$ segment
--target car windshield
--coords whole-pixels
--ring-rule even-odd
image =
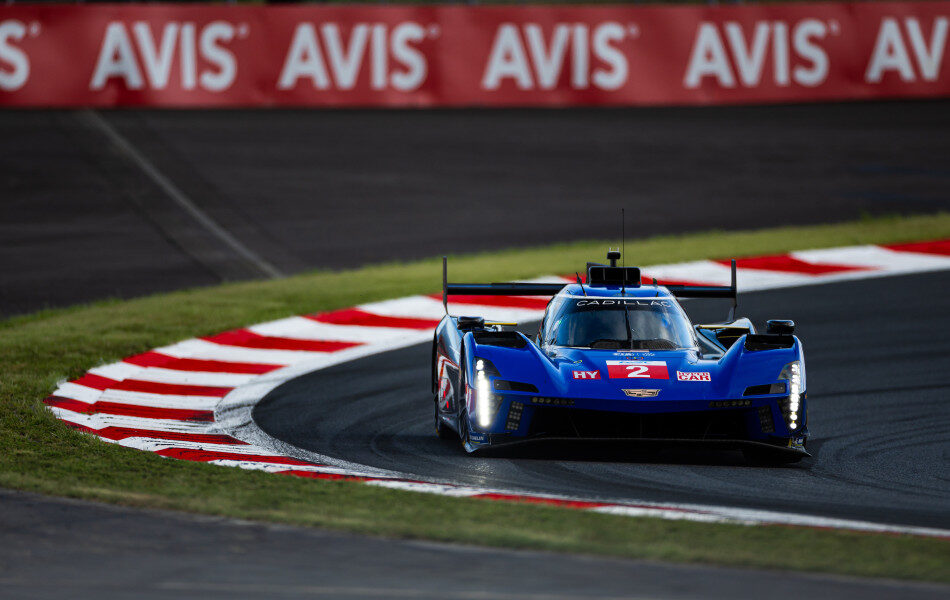
[[[679,305],[669,298],[567,298],[553,310],[550,327],[545,330],[545,342],[550,345],[610,349],[653,349],[658,350],[691,347],[695,345],[689,320]]]

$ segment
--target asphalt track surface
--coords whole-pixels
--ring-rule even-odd
[[[0,490],[0,526],[5,542],[0,545],[0,598],[39,600],[69,598],[124,599],[229,600],[248,598],[312,599],[317,598],[459,600],[489,600],[698,599],[709,600],[793,595],[798,597],[868,600],[900,597],[914,599],[946,598],[947,586],[770,571],[756,571],[634,561],[373,538],[338,533],[63,500]]]
[[[445,481],[495,488],[574,495],[590,498],[709,504],[759,508],[885,523],[950,528],[950,482],[946,471],[950,442],[950,377],[946,358],[950,353],[950,300],[940,290],[950,289],[950,272],[945,272],[837,283],[740,295],[740,313],[761,324],[768,318],[792,318],[798,323],[807,362],[811,459],[778,469],[747,466],[739,453],[678,448],[649,457],[624,447],[562,445],[531,448],[486,458],[465,456],[457,441],[440,441],[433,434],[429,345],[394,351],[304,375],[273,390],[254,410],[254,419],[267,434],[300,448],[349,461]],[[693,303],[686,306],[695,321],[723,318],[724,308]]]
[[[578,110],[306,111],[0,111],[0,316],[108,297],[127,297],[224,281],[455,253],[618,236],[617,209],[626,207],[630,238],[717,228],[730,229],[838,221],[866,214],[931,212],[949,207],[950,103],[945,101],[780,106]],[[213,234],[217,226],[231,241]]]

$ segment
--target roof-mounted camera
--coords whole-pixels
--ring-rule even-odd
[[[617,262],[621,257],[621,253],[619,250],[609,249],[608,248],[607,257],[611,267],[617,267]]]

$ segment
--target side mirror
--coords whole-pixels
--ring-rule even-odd
[[[795,323],[791,320],[768,320],[766,324],[766,334],[774,334],[791,335],[795,329]]]
[[[459,316],[457,319],[457,326],[460,331],[478,329],[484,328],[485,324],[484,318],[480,317],[464,316]]]

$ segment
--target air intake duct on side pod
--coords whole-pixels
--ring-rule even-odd
[[[752,352],[759,351],[789,348],[793,347],[796,339],[791,335],[759,334],[751,334],[746,336],[745,343],[745,350]]]
[[[487,345],[511,348],[524,348],[527,343],[524,337],[516,331],[475,331],[473,335],[476,343],[482,345]]]
[[[532,384],[528,383],[519,382],[496,379],[494,382],[494,389],[500,391],[511,391],[531,393],[537,393],[538,391],[537,387]]]
[[[750,386],[745,389],[743,396],[778,394],[785,393],[786,389],[785,384],[781,382]]]

